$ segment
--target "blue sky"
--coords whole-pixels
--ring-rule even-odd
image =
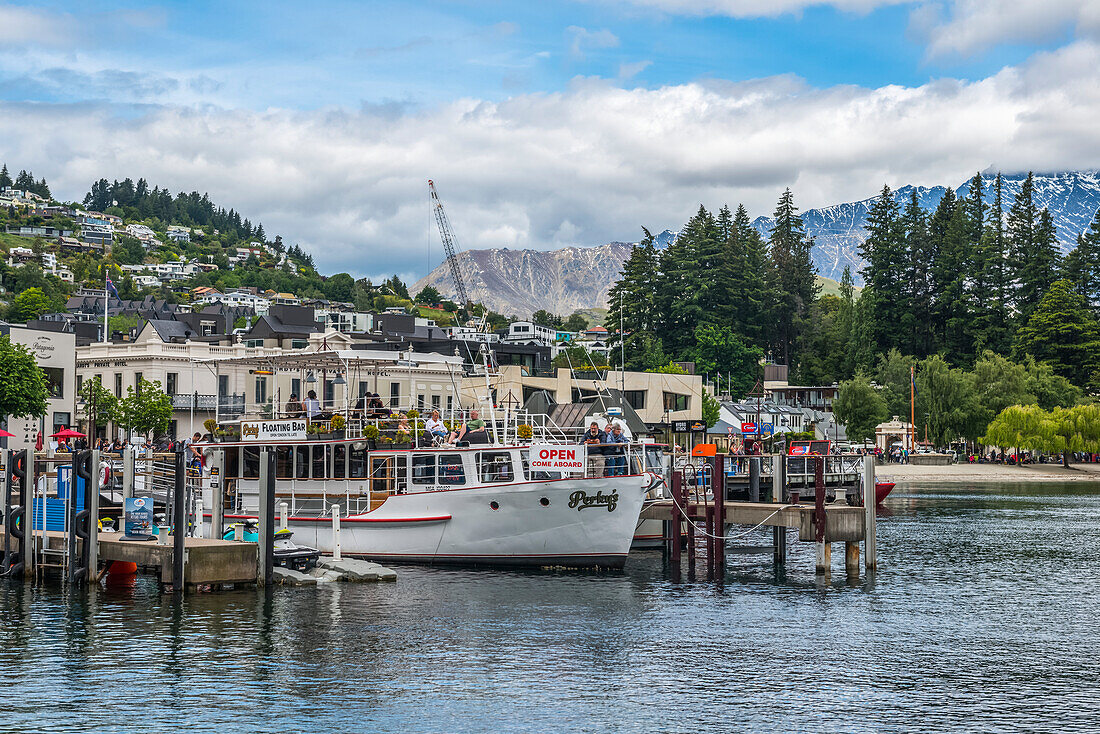
[[[699,205],[745,204],[753,215],[769,213],[778,194],[789,185],[803,208],[865,198],[887,184],[953,185],[990,166],[1010,170],[1100,167],[1100,4],[1095,0],[579,0],[575,2],[322,2],[10,3],[0,0],[0,161],[44,175],[63,198],[79,198],[98,177],[140,177],[175,190],[200,190],[314,252],[321,270],[416,279],[440,256],[427,224],[426,178],[435,178],[464,246],[548,248],[637,239],[642,225],[657,231],[680,226]]]

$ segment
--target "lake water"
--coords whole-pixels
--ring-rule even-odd
[[[878,524],[880,570],[873,583],[848,584],[842,573],[843,553],[834,553],[834,582],[819,586],[813,576],[813,545],[791,541],[787,573],[777,579],[769,555],[731,555],[726,583],[672,583],[658,551],[633,556],[622,575],[510,573],[400,567],[396,584],[334,584],[313,589],[246,590],[189,596],[179,605],[147,579],[86,595],[66,595],[55,584],[37,589],[0,582],[0,731],[50,731],[385,732],[1012,731],[1098,731],[1100,719],[1100,485],[898,486]]]

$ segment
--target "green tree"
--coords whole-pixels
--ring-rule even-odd
[[[846,426],[847,437],[854,440],[866,440],[874,438],[876,427],[890,417],[886,402],[878,390],[873,387],[866,375],[858,374],[851,379],[840,383],[837,396],[832,406],[837,419]]]
[[[1032,381],[1025,366],[1014,362],[987,349],[976,362],[972,371],[974,389],[979,410],[977,420],[983,426],[987,425],[1007,407],[1018,404],[1025,405],[1037,403],[1038,398],[1030,389]]]
[[[353,298],[353,292],[355,283],[353,278],[348,273],[338,273],[326,279],[324,283],[323,290],[327,299],[339,302],[352,302]]]
[[[561,327],[562,322],[562,318],[543,309],[534,312],[530,320],[535,324],[550,328],[557,329]]]
[[[1087,300],[1094,312],[1100,310],[1100,209],[1098,209],[1087,231],[1078,237],[1076,248],[1065,258],[1063,271],[1064,275]]]
[[[0,384],[0,420],[15,417],[38,417],[44,415],[47,409],[47,386],[44,373],[39,368],[33,354],[23,345],[12,343],[9,336],[0,336]]]
[[[708,428],[713,427],[718,421],[720,417],[720,405],[717,399],[704,388],[701,395],[702,417],[703,421]]]
[[[172,414],[172,398],[164,392],[159,381],[149,381],[142,379],[136,391],[133,386],[128,387],[127,396],[121,400],[117,408],[116,421],[122,428],[132,431],[137,431],[147,437],[161,433],[168,429]]]
[[[730,379],[732,394],[741,395],[748,393],[756,383],[763,354],[759,348],[748,345],[730,327],[721,327],[710,324],[701,324],[694,330],[695,344],[686,354],[687,358],[695,362],[697,373],[721,373]]]
[[[556,368],[570,369],[581,371],[589,371],[593,369],[606,369],[608,360],[601,353],[591,352],[582,346],[574,346],[561,350],[551,363]]]
[[[1036,405],[1014,405],[1006,408],[988,425],[984,434],[979,439],[983,444],[1007,449],[1012,448],[1020,448],[1037,449],[1042,439],[1040,433],[1040,425],[1047,412]]]
[[[1075,405],[1080,397],[1081,391],[1064,377],[1055,373],[1051,365],[1044,362],[1039,362],[1030,355],[1022,362],[1028,376],[1027,389],[1029,393],[1035,395],[1039,406],[1047,411],[1057,407],[1069,407]]]
[[[917,362],[912,356],[904,356],[895,348],[880,356],[874,375],[875,380],[882,391],[882,395],[891,416],[906,417],[910,416],[911,378]]]
[[[565,320],[561,327],[564,331],[571,332],[580,332],[585,331],[589,328],[587,320],[579,313],[574,313]]]
[[[907,258],[905,251],[905,234],[897,204],[890,187],[885,185],[868,212],[866,230],[868,234],[859,251],[866,263],[861,272],[870,290],[869,294],[872,318],[869,324],[869,331],[875,350],[881,352],[911,341],[902,337],[906,322],[905,314],[907,305],[898,295],[906,290],[904,271]]]
[[[1100,363],[1100,325],[1083,298],[1066,279],[1054,283],[1038,304],[1023,328],[1017,334],[1016,350],[1020,356],[1031,355],[1037,360],[1048,362],[1055,372],[1077,385],[1084,385]]]
[[[976,439],[986,425],[978,415],[978,405],[971,375],[960,368],[951,368],[941,355],[934,355],[921,362],[916,377],[916,401],[918,426],[923,422],[928,438],[937,445],[946,445],[960,438]]]
[[[104,387],[98,378],[89,378],[82,382],[79,392],[81,404],[81,413],[84,419],[88,424],[88,437],[95,437],[97,425],[112,420],[116,420],[119,406],[119,401],[113,392]]]
[[[14,321],[26,322],[54,309],[52,302],[40,288],[28,288],[13,299],[9,313],[10,319]]]
[[[415,302],[427,305],[433,305],[438,303],[443,300],[442,296],[438,290],[429,284],[423,288],[415,297]]]
[[[807,327],[806,318],[811,305],[821,289],[816,280],[816,269],[811,259],[812,241],[806,237],[803,223],[793,202],[793,195],[788,187],[781,196],[774,214],[775,222],[769,233],[769,244],[775,281],[774,298],[774,342],[783,364],[792,365],[792,348],[798,343],[802,330]]]

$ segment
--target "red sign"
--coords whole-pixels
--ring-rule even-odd
[[[800,456],[809,454],[809,445],[793,445],[790,449],[790,455]]]
[[[569,472],[584,471],[586,460],[586,449],[584,445],[576,446],[554,445],[533,445],[530,449],[530,464],[532,469],[554,471],[565,471]]]
[[[741,430],[742,434],[753,434],[757,433],[757,425],[753,422],[742,422],[741,425]]]

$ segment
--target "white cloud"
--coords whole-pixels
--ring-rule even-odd
[[[425,180],[434,178],[463,247],[549,247],[636,238],[643,224],[656,231],[681,225],[701,203],[710,207],[744,202],[753,215],[769,213],[783,187],[791,185],[802,208],[868,197],[884,184],[956,184],[994,160],[1005,170],[1100,168],[1100,86],[1096,82],[1100,45],[1082,41],[978,81],[939,80],[917,87],[889,86],[873,89],[848,86],[816,89],[789,75],[740,83],[712,82],[627,90],[601,80],[579,79],[565,93],[520,95],[499,103],[467,98],[428,111],[394,107],[259,112],[202,107],[115,108],[107,106],[0,103],[0,156],[12,168],[28,168],[47,178],[56,194],[79,198],[96,178],[144,177],[171,190],[199,190],[313,252],[323,272],[348,271],[358,275],[423,275],[429,259],[440,260],[438,239],[430,223]]]
[[[618,76],[619,80],[626,80],[632,78],[647,68],[652,65],[652,61],[646,60],[635,62],[620,64]]]
[[[1002,43],[1025,42],[1044,42],[1057,39],[1069,30],[1078,37],[1095,38],[1100,37],[1100,3],[1095,0],[956,0],[945,11],[931,4],[914,11],[914,26],[927,34],[929,55],[935,57],[952,55],[967,56]]]
[[[578,26],[567,26],[566,33],[570,40],[569,53],[572,58],[576,60],[584,59],[588,50],[618,47],[620,42],[617,36],[608,30],[602,29],[594,31]]]
[[[59,14],[52,14],[34,9],[12,6],[0,6],[0,47],[10,45],[17,46],[30,45],[61,46],[71,42],[74,37],[75,23],[70,16]]]
[[[719,15],[740,18],[775,17],[790,13],[799,13],[807,8],[829,6],[848,12],[866,13],[880,6],[911,3],[915,0],[605,0],[671,14],[695,16],[712,16]]]

